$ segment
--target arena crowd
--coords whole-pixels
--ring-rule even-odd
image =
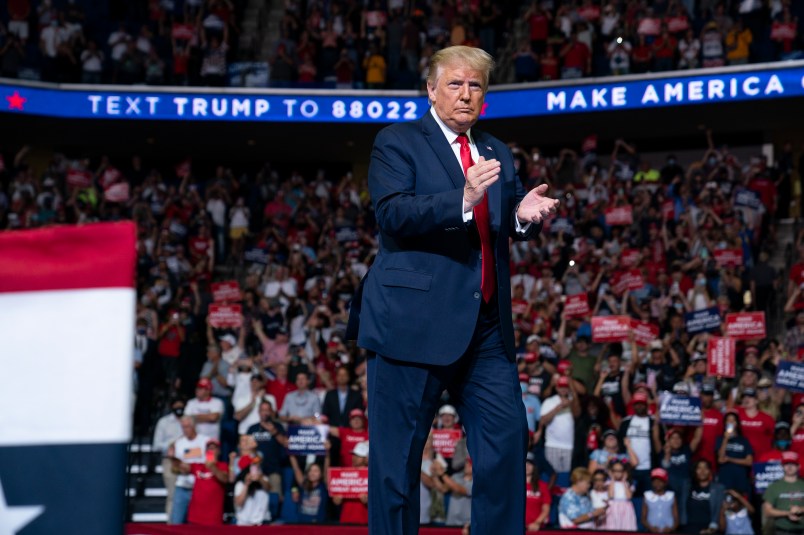
[[[521,178],[527,189],[545,181],[562,201],[560,212],[536,241],[512,244],[512,298],[521,387],[531,432],[527,465],[528,529],[559,526],[627,531],[746,534],[761,531],[759,510],[779,532],[798,532],[804,485],[798,478],[799,455],[804,455],[804,397],[774,385],[777,370],[788,361],[799,362],[804,346],[804,262],[781,274],[768,264],[776,244],[774,218],[787,214],[801,165],[789,144],[777,148],[772,167],[760,153],[742,161],[725,146],[717,147],[706,130],[706,147],[694,161],[681,162],[673,153],[656,162],[625,140],[616,140],[611,154],[599,154],[596,136],[588,136],[580,147],[551,154],[510,143]],[[344,339],[350,298],[376,252],[376,228],[364,178],[325,165],[312,174],[265,165],[258,169],[198,168],[190,159],[155,168],[136,155],[121,162],[54,153],[44,170],[32,165],[30,147],[3,156],[0,177],[0,225],[11,230],[65,223],[134,220],[138,227],[135,433],[153,436],[153,446],[162,453],[170,522],[254,525],[272,520],[365,523],[367,495],[329,495],[328,475],[339,467],[363,468],[371,451],[365,415],[365,354]],[[421,524],[464,526],[469,521],[473,474],[458,413],[445,397],[422,460]],[[773,321],[783,322],[782,335],[736,341],[734,377],[707,373],[709,345],[725,333],[725,315],[737,312],[764,312],[769,332]],[[632,327],[615,342],[601,343],[593,321],[626,317],[648,329],[647,338]],[[317,454],[294,454],[287,449],[300,429],[323,429],[328,437]],[[663,405],[700,399],[699,420],[681,426],[663,417]],[[697,313],[715,318],[704,328],[689,319]],[[804,234],[795,237],[799,258],[804,252]]]
[[[278,35],[266,35],[269,17],[261,10],[255,31],[248,30],[246,0],[156,0],[133,2],[110,2],[101,9],[85,0],[10,0],[0,16],[0,73],[3,77],[62,82],[206,86],[243,85],[246,75],[229,75],[233,63],[244,63],[239,73],[258,68],[252,62],[261,62],[271,87],[388,88],[421,89],[433,53],[446,46],[460,44],[480,47],[494,55],[503,67],[491,83],[508,83],[739,65],[802,58],[803,3],[786,0],[603,0],[527,0],[519,2],[495,2],[491,0],[402,0],[340,1],[284,0],[284,11],[275,23]]]

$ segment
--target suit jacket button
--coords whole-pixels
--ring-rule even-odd
[[[473,296],[475,299],[479,299],[481,295],[480,292],[474,292]]]

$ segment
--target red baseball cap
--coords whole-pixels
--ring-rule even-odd
[[[557,365],[557,369],[558,373],[563,374],[569,369],[573,366],[569,360],[560,360]]]
[[[529,375],[526,373],[520,373],[518,376],[520,382],[528,383],[529,381]]]
[[[536,354],[531,352],[527,353],[526,353],[524,357],[524,361],[527,363],[533,363],[537,361],[538,359]]]
[[[653,478],[657,478],[662,480],[666,482],[668,481],[668,474],[666,470],[662,468],[655,468],[650,472],[650,476],[653,480]]]
[[[196,388],[201,388],[212,389],[212,382],[207,378],[201,378],[197,383]]]
[[[562,376],[558,378],[557,383],[556,382],[557,387],[569,387],[570,385],[570,379],[566,376]]]
[[[357,409],[352,409],[349,414],[349,418],[352,419],[350,418],[356,417],[365,418],[364,412],[360,409],[355,408]]]
[[[647,395],[641,392],[636,392],[632,397],[632,402],[635,403],[647,403],[648,399]]]
[[[797,452],[791,451],[783,451],[782,454],[782,464],[789,464],[787,463],[799,464],[799,456]]]

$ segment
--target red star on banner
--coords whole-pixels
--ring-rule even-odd
[[[488,103],[484,103],[481,109],[481,113],[480,114],[481,116],[485,116],[487,111]]]
[[[8,110],[14,110],[14,109],[22,111],[23,109],[23,105],[27,100],[27,98],[22,97],[16,89],[13,94],[13,95],[5,97],[8,102]]]

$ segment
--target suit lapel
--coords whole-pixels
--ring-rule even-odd
[[[498,180],[487,189],[489,205],[490,222],[494,235],[500,227],[501,221],[501,204],[502,180],[505,178],[501,176]],[[500,159],[490,144],[487,143],[485,134],[481,131],[473,129],[471,132],[479,154],[487,160],[492,159]]]
[[[444,168],[453,184],[457,188],[463,188],[465,183],[465,177],[453,151],[432,115],[429,109],[422,119],[422,127],[424,135],[433,150]]]

